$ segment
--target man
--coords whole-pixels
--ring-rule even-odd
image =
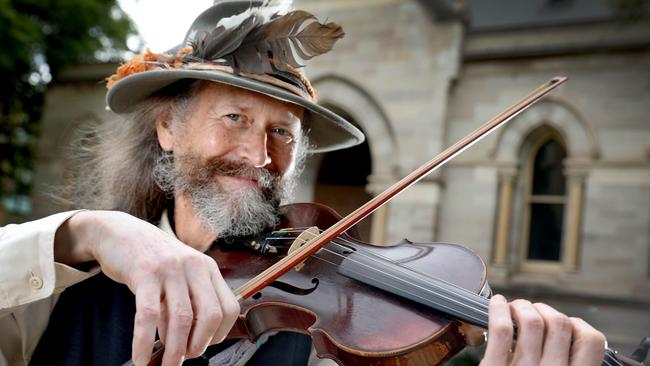
[[[224,1],[203,12],[191,26],[182,47],[166,54],[144,53],[123,66],[109,79],[108,106],[125,117],[123,122],[105,124],[92,134],[87,159],[70,191],[76,206],[93,210],[64,212],[35,222],[4,228],[0,233],[0,351],[0,365],[49,364],[119,364],[129,358],[119,353],[126,349],[137,365],[147,365],[157,333],[165,345],[163,365],[175,365],[204,353],[209,345],[222,343],[240,312],[238,303],[213,260],[203,254],[218,237],[253,234],[277,223],[277,206],[290,192],[307,151],[318,152],[348,147],[364,141],[360,131],[340,117],[316,104],[314,88],[296,69],[304,60],[328,51],[343,32],[336,24],[317,24],[307,13],[294,13],[272,18],[273,11],[247,1]],[[545,305],[518,300],[508,303],[497,294],[490,303],[490,337],[483,365],[527,364],[570,365],[599,365],[602,359],[604,341],[601,334],[579,319],[571,319]],[[279,352],[273,337],[258,351],[247,341],[216,346],[211,364],[271,363],[276,364],[306,364],[306,352],[292,352],[293,346],[285,343]],[[96,356],[98,339],[109,343],[108,355]],[[510,352],[513,339],[513,317],[518,325],[516,351]],[[283,338],[304,349],[303,338]],[[314,42],[301,41],[295,32],[308,36]]]

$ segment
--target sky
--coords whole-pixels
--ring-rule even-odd
[[[213,0],[118,0],[121,7],[131,17],[144,41],[144,45],[154,52],[163,52],[181,43],[187,30],[196,16],[213,4]],[[129,41],[129,48],[139,48],[138,39],[134,38]]]

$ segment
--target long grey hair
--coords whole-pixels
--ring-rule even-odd
[[[183,80],[164,89],[137,106],[130,114],[124,115],[121,121],[110,121],[91,126],[85,131],[76,148],[73,159],[74,171],[70,172],[63,196],[73,207],[94,209],[117,210],[125,212],[147,221],[156,222],[173,197],[158,186],[153,173],[156,165],[164,153],[157,140],[155,119],[164,116],[173,120],[183,120],[193,102],[202,82],[187,80]]]

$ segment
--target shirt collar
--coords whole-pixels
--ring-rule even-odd
[[[167,209],[165,209],[162,214],[158,227],[165,232],[176,237],[173,229],[170,222],[169,217],[169,213]]]

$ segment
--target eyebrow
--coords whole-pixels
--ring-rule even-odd
[[[248,104],[237,103],[227,102],[223,104],[220,106],[227,108],[235,108],[239,110],[246,111],[250,110],[251,106],[247,103]],[[215,104],[212,108],[213,109],[218,107],[219,106]]]
[[[292,130],[300,130],[302,123],[300,119],[296,118],[299,121],[296,123],[291,122],[293,121],[283,119],[280,121],[273,122],[285,127],[286,127]]]

